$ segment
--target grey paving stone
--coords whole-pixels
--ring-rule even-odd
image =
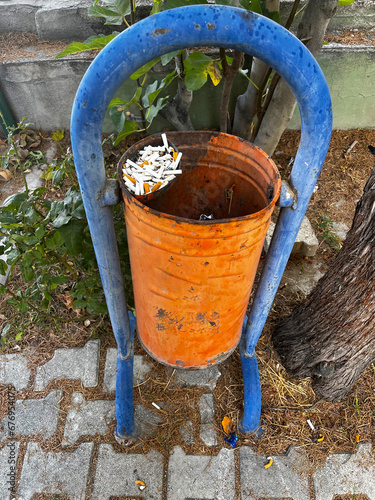
[[[174,448],[169,460],[168,471],[167,494],[167,500],[181,500],[197,498],[202,499],[231,500],[235,500],[235,473],[234,450],[230,450],[225,448],[221,449],[217,456],[201,456],[186,455],[180,446]]]
[[[0,451],[0,496],[1,500],[10,500],[12,492],[12,490],[15,486],[16,464],[18,456],[19,446],[19,442],[8,442]],[[13,491],[15,494],[15,489]],[[14,493],[12,497],[14,497]]]
[[[344,453],[331,455],[322,467],[317,470],[313,477],[313,482],[316,500],[330,500],[336,495],[344,495],[348,494],[357,495],[367,495],[369,499],[375,499],[375,458],[372,452],[372,448],[370,443],[366,444],[360,444],[355,454],[348,454]]]
[[[153,411],[146,408],[142,405],[136,405],[134,410],[134,414],[135,424],[137,431],[139,437],[143,438],[147,438],[153,435],[158,432],[158,426],[164,419]]]
[[[303,256],[313,256],[315,255],[319,245],[319,242],[312,227],[310,222],[307,217],[304,217],[299,230],[291,253],[294,254],[299,254]],[[269,229],[267,233],[264,245],[264,251],[267,252],[270,244],[275,227],[275,223],[271,222]]]
[[[38,443],[30,442],[27,447],[20,479],[17,492],[24,500],[31,500],[36,493],[60,494],[64,494],[68,496],[70,500],[84,500],[86,492],[89,469],[94,443],[83,443],[73,452],[44,452]]]
[[[209,423],[205,424],[200,425],[200,438],[204,443],[207,446],[211,446],[209,447],[215,446],[218,444],[218,440],[217,433],[214,427],[213,423]]]
[[[176,370],[174,377],[178,385],[183,386],[193,386],[204,387],[208,389],[212,390],[216,387],[217,381],[221,375],[220,369],[216,366],[198,370],[188,370],[180,369]]]
[[[39,399],[17,400],[15,406],[15,417],[14,421],[15,425],[14,435],[34,435],[39,434],[43,439],[47,439],[51,437],[57,429],[59,412],[59,403],[63,394],[62,390],[52,390],[45,398]],[[3,429],[0,433],[0,442],[4,441],[8,436],[8,419],[6,416],[1,423]]]
[[[198,404],[200,413],[200,418],[201,424],[205,424],[212,423],[215,412],[215,404],[214,395],[211,393],[207,393],[202,395]]]
[[[115,393],[116,383],[116,374],[117,368],[116,364],[117,360],[117,348],[111,348],[107,350],[104,374],[103,383],[103,392],[111,393]],[[137,385],[143,382],[147,379],[147,375],[152,367],[145,359],[145,357],[141,355],[134,355],[133,378],[133,384]]]
[[[0,356],[0,384],[12,384],[16,390],[20,390],[26,388],[28,384],[30,377],[30,371],[27,367],[28,360],[26,356],[21,354],[8,354]]]
[[[346,223],[340,222],[334,222],[332,226],[332,232],[342,240],[346,240],[345,239],[349,230],[349,228]]]
[[[50,381],[61,378],[74,379],[80,379],[84,387],[95,387],[98,382],[99,360],[99,354],[100,340],[93,340],[86,343],[83,348],[57,349],[52,359],[43,365],[38,367],[35,382],[35,391],[41,391],[45,389]]]
[[[137,454],[127,454],[115,452],[111,444],[100,444],[92,500],[109,500],[110,497],[119,496],[130,499],[132,497],[158,500],[162,500],[163,476],[163,456],[154,450],[151,450],[147,455]],[[135,482],[137,480],[141,480],[146,484],[146,488],[141,492]]]
[[[103,436],[108,430],[108,425],[115,420],[115,400],[109,401],[105,400],[87,401],[79,391],[72,394],[72,406],[69,410],[66,420],[64,432],[64,437],[62,442],[62,446],[74,445],[81,436],[98,434]]]
[[[296,500],[310,500],[309,487],[307,475],[309,468],[308,460],[303,452],[297,452],[292,447],[286,455],[272,456],[273,462],[270,468],[266,469],[263,466],[268,462],[267,458],[258,455],[248,447],[241,447],[239,453],[241,500],[255,500],[259,498],[292,498]]]
[[[182,438],[187,445],[192,445],[194,442],[194,436],[193,425],[191,421],[187,421],[179,430],[180,434],[181,434]]]

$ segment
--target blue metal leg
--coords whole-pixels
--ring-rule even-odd
[[[246,354],[246,349],[245,338],[247,322],[247,317],[245,317],[240,345],[240,350],[241,364],[243,373],[244,389],[244,414],[240,424],[240,432],[245,433],[250,433],[260,431],[261,398],[261,390],[258,366],[255,352],[254,350],[251,356]]]
[[[116,411],[117,425],[115,431],[115,438],[118,443],[123,446],[128,446],[134,443],[137,435],[134,422],[133,399],[133,371],[134,351],[133,347],[129,356],[124,360],[118,347],[117,356],[116,391]],[[132,312],[129,312],[129,319],[131,334],[132,346],[134,342],[135,318]]]

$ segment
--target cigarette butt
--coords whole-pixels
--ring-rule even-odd
[[[136,180],[132,177],[125,173],[122,175],[127,178],[129,180],[135,185],[136,184]]]
[[[161,135],[165,149],[168,150],[168,143],[167,138],[165,133],[162,133]]]
[[[318,442],[322,442],[324,439],[324,435],[320,433],[321,434],[318,434],[317,440]]]
[[[173,150],[172,149],[173,153],[173,160],[176,161],[178,156],[178,153]]]
[[[273,459],[271,457],[267,457],[268,462],[264,465],[264,468],[267,469],[270,467],[271,467],[272,463],[273,463]]]
[[[315,432],[315,428],[312,423],[308,418],[307,421],[307,422],[312,431]]]
[[[146,488],[146,484],[142,481],[140,480],[136,480],[135,482],[135,486],[136,485],[138,486],[140,490],[142,490]]]
[[[356,443],[359,443],[360,438],[359,434],[356,434],[355,439]]]
[[[148,182],[145,182],[144,185],[145,192],[146,194],[150,192],[150,187]]]
[[[157,182],[153,187],[151,191],[153,192],[157,190],[162,184],[162,182]]]
[[[127,159],[126,164],[128,166],[132,166],[136,168],[137,168],[140,166],[136,164],[136,163],[129,159]]]

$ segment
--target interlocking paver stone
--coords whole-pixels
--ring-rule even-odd
[[[15,480],[16,470],[15,468],[18,456],[19,446],[19,442],[8,442],[0,451],[0,496],[1,500],[10,500],[12,492],[12,488],[16,487],[15,486]],[[13,492],[15,492],[14,488]],[[12,497],[14,497],[14,493]]]
[[[200,429],[200,438],[204,443],[207,446],[216,446],[218,443],[217,433],[213,424],[214,423],[209,423],[207,424],[201,424]]]
[[[38,443],[30,442],[27,447],[20,479],[17,492],[24,500],[31,500],[36,493],[60,494],[64,494],[68,496],[70,500],[84,500],[86,493],[90,462],[93,449],[95,443],[83,443],[73,452],[44,452]]]
[[[136,405],[134,410],[134,414],[135,424],[137,431],[138,435],[143,438],[147,438],[150,437],[157,432],[158,426],[164,419],[153,411],[146,408],[142,405]]]
[[[207,393],[202,395],[198,404],[200,413],[200,419],[201,423],[200,430],[200,437],[203,442],[208,446],[216,446],[218,443],[217,434],[213,423],[213,419],[215,414],[215,402],[214,397],[212,393]]]
[[[115,393],[116,383],[116,374],[117,366],[116,368],[117,356],[117,349],[111,348],[107,350],[105,365],[103,384],[103,392],[111,393]],[[152,368],[150,364],[146,361],[144,356],[140,355],[134,355],[133,378],[133,384],[137,385],[145,381],[148,373]]]
[[[228,500],[235,500],[235,473],[234,450],[230,450],[225,448],[221,449],[218,456],[186,455],[180,446],[174,447],[169,462],[168,471],[167,500],[181,500],[197,498],[205,499]]]
[[[216,387],[217,381],[221,375],[221,373],[217,366],[213,366],[208,368],[196,370],[188,370],[180,369],[176,370],[175,375],[175,379],[178,385],[183,386],[193,386],[204,387],[208,389],[212,390]]]
[[[270,468],[266,469],[263,466],[268,462],[267,458],[258,455],[248,447],[241,447],[239,451],[239,463],[241,495],[241,500],[255,500],[260,497],[268,497],[280,499],[285,498],[291,498],[301,500],[310,500],[309,487],[307,475],[309,468],[309,463],[304,453],[298,452],[292,448],[289,451],[286,455],[272,456],[273,462]],[[298,472],[302,472],[301,476]]]
[[[123,496],[127,498],[133,497],[157,500],[162,500],[163,476],[163,456],[154,450],[151,450],[147,455],[137,454],[127,454],[115,452],[111,444],[100,444],[92,500],[108,500],[113,496]],[[141,492],[135,482],[137,480],[141,480],[146,484],[146,488]]]
[[[62,390],[52,390],[45,398],[39,399],[17,400],[15,404],[15,414],[14,419],[15,429],[14,431],[15,435],[34,435],[39,434],[43,439],[47,439],[51,437],[57,429],[59,412],[59,403],[63,394]],[[8,436],[7,424],[8,420],[6,416],[1,424],[3,429],[0,433],[0,442],[4,441]]]
[[[371,499],[375,499],[375,458],[371,451],[371,443],[360,444],[356,453],[352,454],[342,453],[329,456],[324,465],[316,471],[313,477],[313,481],[316,500],[330,500],[336,495],[344,495],[348,494],[357,495],[366,495]]]
[[[41,391],[45,389],[50,381],[61,378],[74,379],[80,379],[84,387],[95,387],[98,382],[100,340],[88,341],[85,346],[81,348],[57,349],[52,359],[43,365],[38,367],[35,382],[35,391]]]
[[[212,423],[215,412],[215,404],[214,395],[211,393],[206,393],[201,396],[198,406],[200,413],[200,420],[202,424]]]
[[[30,371],[27,367],[28,360],[26,356],[21,354],[8,354],[0,356],[0,384],[13,384],[16,390],[20,390],[26,388],[28,384],[30,377]]]
[[[194,434],[193,425],[191,421],[186,421],[179,431],[186,445],[192,445],[194,442]]]
[[[72,406],[69,410],[66,420],[62,446],[74,445],[80,437],[86,435],[93,435],[97,434],[102,435],[108,431],[108,425],[115,420],[115,401],[102,400],[90,401],[85,400],[81,393],[77,392],[72,394]]]

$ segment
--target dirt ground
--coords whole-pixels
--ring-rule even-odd
[[[134,391],[135,404],[141,403],[149,408],[153,401],[166,410],[157,436],[145,442],[140,441],[129,451],[146,453],[151,447],[165,453],[178,443],[189,453],[216,454],[225,444],[221,421],[225,415],[232,419],[239,437],[239,444],[249,444],[256,452],[267,455],[285,452],[291,444],[305,449],[312,462],[318,465],[329,453],[352,451],[362,442],[375,442],[375,365],[369,367],[344,400],[334,403],[318,400],[312,390],[309,379],[297,380],[290,378],[276,358],[269,340],[274,325],[287,314],[304,298],[304,294],[282,283],[257,348],[262,390],[262,412],[261,421],[263,432],[260,438],[241,436],[237,430],[243,407],[243,383],[238,350],[219,367],[222,374],[214,393],[217,412],[215,424],[219,434],[219,446],[211,448],[196,445],[188,446],[183,443],[178,430],[184,421],[192,420],[197,438],[199,434],[199,413],[191,407],[206,390],[197,388],[181,388],[176,385],[175,373],[154,361],[144,352],[139,342],[135,341],[135,353],[144,355],[153,368],[147,381]],[[365,130],[333,131],[332,140],[322,172],[317,184],[318,188],[312,197],[307,214],[315,230],[320,243],[316,256],[312,258],[292,257],[291,264],[300,266],[301,271],[319,263],[323,272],[337,253],[322,226],[322,215],[333,222],[341,222],[350,227],[356,205],[374,162],[374,157],[368,152],[368,145],[375,145],[375,131]],[[1,352],[13,353],[25,350],[32,353],[30,365],[34,369],[51,358],[55,348],[81,346],[90,339],[101,338],[101,366],[103,371],[105,349],[116,346],[108,317],[98,317],[85,327],[81,321],[57,323],[26,314],[19,316],[2,300],[0,316],[0,331],[10,321],[23,327],[22,339],[16,342],[12,334]],[[283,179],[287,179],[299,142],[299,132],[287,130],[282,137],[274,157]],[[7,182],[0,180],[0,203],[4,201],[6,191],[17,191],[23,185],[16,171],[14,176]],[[64,382],[62,409],[69,404],[71,391],[83,389],[76,382]],[[116,164],[125,147],[113,149],[106,145],[105,155],[110,166]],[[83,390],[84,397],[91,399],[114,397],[100,393],[101,383],[97,389]],[[49,134],[40,131],[41,144],[36,148],[45,151],[52,145]],[[15,289],[23,284],[16,269],[8,287]],[[111,432],[96,438],[99,442],[109,442],[117,446]],[[60,314],[73,320],[75,314],[60,303]],[[32,390],[18,391],[18,398],[36,397]],[[47,444],[52,450],[59,446],[59,435]],[[307,418],[315,425],[316,433],[312,432],[307,423]],[[324,434],[324,441],[316,442],[317,433]],[[0,389],[0,400],[5,397],[5,392]],[[62,146],[66,148],[69,142],[68,136]]]

